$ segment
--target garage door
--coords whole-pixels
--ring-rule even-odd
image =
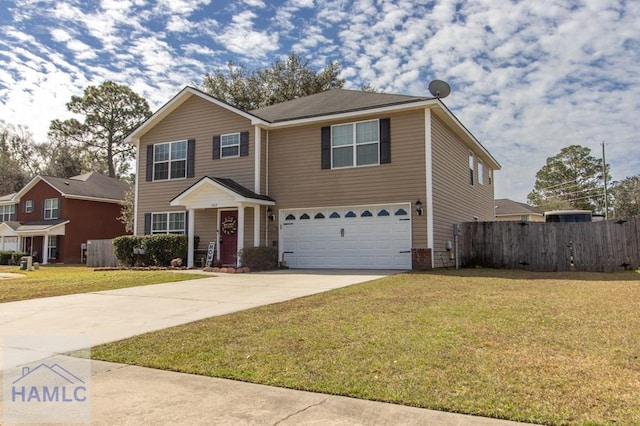
[[[18,237],[0,237],[0,250],[5,251],[18,251]]]
[[[282,255],[287,265],[292,268],[382,269],[411,269],[411,228],[410,203],[385,205],[341,207],[342,208],[284,210],[280,211]]]

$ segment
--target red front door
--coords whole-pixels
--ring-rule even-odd
[[[236,264],[238,253],[237,228],[238,227],[237,220],[237,211],[233,210],[234,211],[220,211],[220,259],[223,264],[226,265]]]

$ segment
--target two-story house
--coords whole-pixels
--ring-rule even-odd
[[[439,99],[336,89],[248,112],[236,108],[189,86],[187,86],[126,138],[137,147],[137,167],[135,229],[136,234],[183,233],[189,236],[189,266],[194,265],[193,251],[215,241],[219,249],[216,256],[226,265],[238,262],[238,253],[245,247],[265,245],[278,247],[280,260],[294,268],[353,268],[402,269],[439,267],[449,263],[454,222],[494,219],[494,191],[493,172],[501,166]],[[194,247],[194,236],[198,236],[202,246]]]
[[[76,264],[81,263],[83,244],[92,239],[108,239],[125,234],[125,226],[117,219],[121,214],[121,206],[129,185],[95,172],[85,174],[69,178],[37,176],[18,192],[0,197],[0,250],[11,251],[23,251],[34,256],[35,260],[44,263],[65,263]]]

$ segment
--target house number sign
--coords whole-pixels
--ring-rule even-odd
[[[227,235],[232,235],[236,233],[237,229],[237,222],[235,217],[231,216],[224,218],[222,222],[222,232]]]

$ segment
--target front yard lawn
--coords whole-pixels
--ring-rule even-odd
[[[16,266],[0,266],[0,272],[25,274],[23,278],[0,279],[0,302],[6,302],[46,297],[106,290],[194,279],[203,277],[202,275],[192,274],[180,274],[168,271],[95,271],[91,268],[85,267],[59,266],[41,266],[38,270],[28,271],[22,271]]]
[[[217,317],[93,348],[92,358],[150,367],[429,408],[505,419],[552,424],[640,424],[640,274],[634,271],[613,274],[551,273],[473,269],[458,271],[440,271],[423,274],[402,274],[313,296]]]

